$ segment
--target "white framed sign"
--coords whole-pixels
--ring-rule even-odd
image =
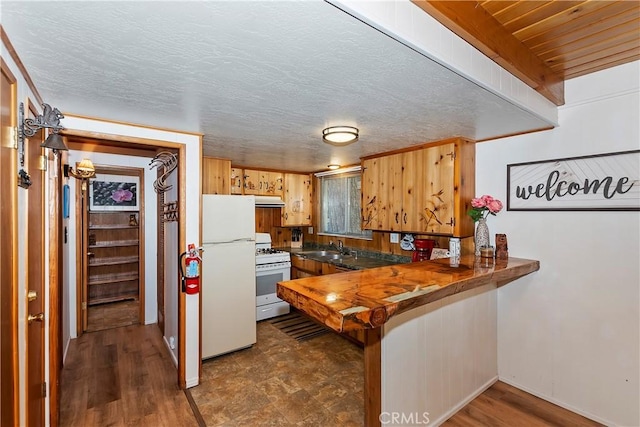
[[[114,175],[104,174],[97,174],[95,178],[90,180],[90,194],[89,198],[91,211],[138,211],[140,207],[139,192],[139,177],[135,176]]]
[[[543,210],[564,211],[575,211],[579,210],[590,211],[640,211],[640,150],[631,151],[513,164],[507,165],[507,210],[516,211],[538,211]]]

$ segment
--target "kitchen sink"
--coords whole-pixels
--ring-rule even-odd
[[[320,261],[324,262],[331,261],[336,261],[340,262],[349,259],[353,259],[353,256],[349,255],[343,255],[336,251],[318,250],[320,251],[314,251],[300,252],[299,254],[306,257]]]
[[[335,256],[339,257],[342,255],[335,251],[320,250],[316,251],[312,251],[300,252],[301,255],[311,257],[322,257]]]

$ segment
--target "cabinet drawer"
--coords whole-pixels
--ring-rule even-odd
[[[291,259],[292,267],[307,272],[312,274],[310,275],[323,275],[322,266],[323,263],[317,261],[304,258],[294,255]]]
[[[294,272],[295,276],[294,277],[298,279],[303,278],[317,276],[314,274],[312,274],[306,271],[300,270],[299,270],[296,268],[294,268],[295,274]]]

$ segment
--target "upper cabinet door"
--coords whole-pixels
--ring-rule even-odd
[[[238,195],[243,194],[243,176],[244,172],[243,169],[235,168],[231,168],[230,177],[230,184],[231,194]]]
[[[231,194],[230,184],[231,166],[231,160],[206,157],[203,157],[202,162],[202,194]]]
[[[282,226],[308,226],[312,225],[312,199],[313,195],[311,175],[284,173],[284,200],[285,204],[282,215]]]
[[[391,155],[362,160],[362,199],[361,204],[363,229],[400,231],[402,226],[401,211],[402,207],[402,154]]]
[[[257,170],[244,169],[243,178],[244,195],[263,195],[263,190],[262,188],[263,184],[262,178],[261,176],[262,172]]]
[[[283,173],[279,172],[266,172],[263,174],[264,186],[266,189],[266,195],[283,196]]]
[[[407,216],[410,220],[405,229],[429,233],[450,235],[454,234],[454,206],[455,202],[454,173],[455,147],[452,143],[413,152],[417,156],[409,159],[406,168],[413,168],[417,183],[413,187],[412,197],[407,197],[412,203],[406,206],[412,208]]]
[[[243,174],[244,182],[244,194],[261,195],[278,196],[282,197],[283,193],[283,174],[280,172],[271,172],[247,169],[245,169]]]

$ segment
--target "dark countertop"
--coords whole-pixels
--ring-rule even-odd
[[[494,282],[499,286],[503,285],[515,279],[539,270],[539,261],[515,258],[500,260],[489,266],[484,265],[479,257],[467,255],[461,257],[459,265],[451,266],[449,258],[390,266],[311,277],[277,283],[277,293],[279,297],[323,324],[339,332],[359,330],[380,327],[391,317],[419,306],[433,302],[454,294],[466,291]]]
[[[401,256],[364,251],[355,251],[358,256],[349,256],[345,257],[340,260],[329,259],[314,256],[308,253],[312,251],[323,250],[322,248],[300,248],[280,247],[279,250],[290,252],[292,256],[298,256],[322,262],[327,262],[346,269],[355,270],[362,270],[406,263],[410,262],[410,257]]]

